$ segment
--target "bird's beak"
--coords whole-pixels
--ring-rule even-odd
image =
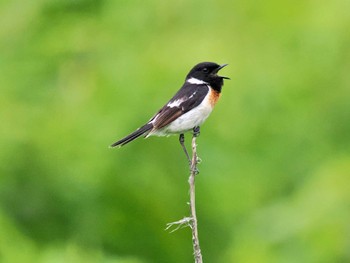
[[[221,66],[217,68],[216,73],[223,68],[229,64],[221,64],[223,65],[219,65]],[[218,76],[224,79],[231,79],[228,77],[222,76]]]

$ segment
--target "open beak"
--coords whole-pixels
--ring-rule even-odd
[[[229,64],[222,64],[222,66],[221,64],[219,68],[218,66],[218,70],[217,68],[216,73],[223,68]],[[224,79],[231,79],[228,77],[222,76],[218,76]]]

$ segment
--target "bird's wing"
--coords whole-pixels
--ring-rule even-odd
[[[209,91],[209,87],[205,84],[201,85],[191,85],[186,83],[175,95],[164,107],[160,109],[158,113],[148,122],[152,123],[155,129],[160,129],[166,126],[179,117],[185,113],[198,106],[203,100]]]

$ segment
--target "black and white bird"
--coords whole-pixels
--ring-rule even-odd
[[[150,136],[167,136],[173,134],[180,134],[179,140],[189,160],[189,156],[184,145],[184,133],[193,129],[194,136],[198,136],[200,131],[200,125],[205,121],[212,111],[215,105],[220,97],[224,79],[229,79],[228,77],[220,76],[216,73],[228,64],[221,65],[211,62],[202,62],[193,67],[186,77],[185,82],[179,91],[145,124],[132,133],[120,140],[112,144],[111,147],[122,146],[141,136],[149,137]]]

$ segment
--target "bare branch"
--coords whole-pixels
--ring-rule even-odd
[[[191,169],[191,173],[189,178],[190,192],[190,206],[191,216],[192,220],[191,220],[190,224],[192,231],[192,239],[195,262],[196,263],[203,263],[201,251],[199,243],[198,233],[197,220],[195,202],[195,178],[196,176],[199,172],[197,168],[197,166],[199,159],[197,155],[196,143],[196,139],[197,137],[195,133],[192,139],[192,154]]]
[[[174,226],[177,226],[169,233],[171,233],[181,228],[189,226],[192,231],[192,240],[194,255],[195,263],[203,263],[201,251],[199,243],[198,233],[197,220],[195,202],[195,178],[198,173],[197,165],[200,161],[197,155],[196,143],[196,139],[199,134],[199,129],[193,134],[192,143],[192,158],[190,161],[190,176],[188,180],[190,188],[190,203],[189,201],[190,209],[190,217],[184,217],[183,219],[167,224],[166,230],[168,230]]]
[[[191,217],[184,217],[183,219],[170,223],[168,223],[166,229],[164,230],[168,230],[172,227],[176,225],[177,225],[177,227],[171,231],[169,232],[172,233],[176,231],[181,228],[189,226],[190,227],[191,227],[191,223],[192,219]]]

